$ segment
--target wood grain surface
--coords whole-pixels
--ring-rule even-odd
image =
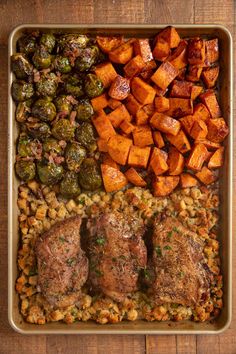
[[[16,333],[8,326],[7,313],[7,91],[7,42],[10,31],[16,26],[22,23],[150,23],[162,24],[183,23],[221,23],[228,27],[234,37],[235,47],[235,29],[236,1],[230,0],[112,0],[0,0],[0,141],[1,145],[0,154],[1,167],[0,172],[0,214],[1,218],[0,227],[0,354],[32,354],[36,353],[45,354],[144,354],[220,354],[236,354],[236,282],[233,283],[233,318],[230,328],[221,335],[211,336],[179,336],[175,336],[114,335],[56,336],[23,336]],[[234,278],[236,267],[236,260],[233,256]],[[233,252],[236,245],[236,239],[234,239]],[[236,180],[234,176],[234,185],[236,184]]]

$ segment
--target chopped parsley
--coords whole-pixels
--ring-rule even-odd
[[[97,276],[99,277],[103,276],[103,272],[97,269],[94,270]]]
[[[174,226],[173,231],[179,233],[179,230],[176,226],[175,228]]]
[[[171,231],[167,233],[167,240],[170,241],[172,236],[173,236],[173,232]]]
[[[66,241],[64,237],[62,236],[59,237],[60,242],[64,243]]]
[[[126,256],[125,255],[121,255],[118,257],[124,260],[126,260]]]
[[[165,245],[167,246],[164,246],[164,250],[172,250],[172,249],[169,245]]]
[[[181,279],[182,278],[185,276],[185,272],[182,271],[178,273],[178,275]]]
[[[150,274],[148,270],[147,269],[143,269],[144,275],[144,276],[146,279],[150,279]]]
[[[156,254],[158,257],[162,257],[162,251],[160,246],[156,246],[155,249]]]
[[[85,205],[85,198],[83,197],[78,200],[78,204]]]
[[[73,266],[76,264],[76,258],[72,257],[72,258],[67,259],[66,264],[67,262],[68,266],[72,267]]]
[[[116,258],[114,257],[112,257],[112,262],[116,262]]]
[[[100,245],[104,245],[105,243],[105,239],[103,238],[97,238],[96,241],[97,244]]]

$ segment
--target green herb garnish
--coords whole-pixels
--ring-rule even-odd
[[[72,258],[67,259],[66,263],[71,267],[75,265],[76,263],[76,258],[72,257]]]
[[[173,232],[171,231],[167,233],[167,239],[169,242],[172,236],[173,236]]]
[[[158,257],[162,257],[162,251],[160,246],[156,246],[155,249],[156,254]]]
[[[59,237],[60,242],[64,243],[66,241],[64,237],[62,236]]]
[[[164,250],[172,250],[172,249],[169,245],[165,245],[167,246],[164,246]]]
[[[176,226],[175,228],[174,226],[173,231],[179,233],[179,230]]]
[[[97,276],[99,277],[103,276],[103,272],[97,269],[94,270]]]
[[[105,243],[105,239],[103,238],[97,238],[96,241],[97,244],[100,245],[104,245]]]

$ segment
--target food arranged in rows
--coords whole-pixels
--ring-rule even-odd
[[[46,185],[59,184],[59,193],[68,198],[74,198],[83,190],[94,191],[104,186],[106,192],[112,192],[124,188],[129,182],[136,186],[151,188],[155,197],[169,195],[179,184],[182,188],[196,186],[199,182],[208,185],[216,181],[224,159],[224,147],[222,143],[229,133],[229,129],[222,115],[217,95],[217,82],[220,71],[219,64],[219,48],[217,38],[207,39],[198,37],[182,40],[174,27],[168,27],[158,33],[154,39],[133,38],[126,40],[121,36],[109,37],[101,35],[92,40],[83,34],[56,34],[35,32],[25,35],[18,40],[18,53],[12,56],[12,69],[17,79],[12,83],[12,96],[16,103],[16,119],[20,125],[20,133],[17,149],[16,173],[24,182],[36,178]]]

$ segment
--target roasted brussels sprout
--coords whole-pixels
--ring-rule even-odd
[[[78,181],[78,174],[72,171],[67,171],[64,175],[64,176],[60,184],[60,192],[64,197],[69,198],[73,198],[79,195],[81,191],[80,188]]]
[[[63,51],[65,55],[75,51],[81,48],[85,48],[86,47],[89,40],[89,39],[86,35],[78,34],[64,34],[58,39],[59,49]]]
[[[58,97],[57,97],[54,102],[58,112],[63,112],[65,115],[69,115],[71,113],[72,107],[71,101],[70,101],[66,95],[62,95]]]
[[[91,158],[87,158],[82,162],[81,167],[79,173],[78,172],[80,185],[86,190],[94,191],[102,186],[102,180],[100,170],[98,164],[95,159]]]
[[[51,64],[51,56],[49,52],[48,52],[44,46],[38,46],[32,58],[33,63],[37,69],[44,69],[48,68]]]
[[[86,156],[86,149],[75,142],[71,142],[73,143],[68,144],[65,151],[65,159],[69,170],[78,172],[81,164],[84,159]]]
[[[96,140],[94,133],[94,130],[92,124],[86,122],[80,125],[76,130],[75,134],[76,140],[90,152],[91,152],[95,151],[97,147]]]
[[[101,80],[94,74],[88,74],[85,79],[84,85],[86,94],[91,98],[96,97],[102,94],[104,87]]]
[[[70,141],[74,136],[75,127],[71,125],[70,121],[67,119],[59,119],[55,124],[52,129],[52,135],[56,138],[60,140]]]
[[[80,97],[84,95],[83,82],[82,78],[76,75],[74,75],[66,78],[64,87],[65,91],[68,95],[72,95],[75,97]]]
[[[50,128],[48,124],[44,122],[38,122],[37,120],[34,122],[27,122],[26,125],[28,131],[30,135],[34,138],[38,139],[43,140],[49,137],[51,134]]]
[[[77,114],[77,119],[80,121],[86,121],[90,120],[91,117],[94,113],[93,108],[88,99],[81,99],[78,104],[76,108]]]
[[[57,77],[54,73],[49,73],[45,75],[41,75],[41,76],[40,80],[36,83],[36,92],[38,96],[53,96],[57,93],[56,92],[58,86],[58,82]]]
[[[58,56],[55,56],[53,64],[55,69],[56,70],[64,74],[69,73],[71,70],[72,69],[68,58],[60,55],[56,55]]]
[[[62,166],[54,163],[45,163],[41,161],[37,164],[37,172],[40,180],[43,184],[48,185],[56,184],[57,183],[62,179],[64,170]]]
[[[18,103],[15,114],[15,117],[18,122],[25,122],[27,118],[28,118],[31,111],[31,108],[32,100],[26,100],[28,101],[20,102]]]
[[[94,65],[98,57],[99,50],[97,46],[91,46],[93,47],[88,47],[84,49],[81,50],[79,55],[76,59],[75,64],[75,69],[80,72],[88,71],[91,67],[93,65]]]
[[[32,74],[33,70],[33,66],[32,65],[28,60],[24,54],[20,53],[17,53],[11,56],[11,68],[15,75],[16,75],[17,79],[27,79],[30,74]]]
[[[43,151],[48,153],[53,152],[60,155],[62,153],[62,149],[60,145],[58,140],[53,138],[48,138],[44,140],[43,145]]]
[[[55,46],[56,42],[56,40],[53,34],[48,33],[44,33],[44,35],[43,33],[40,39],[40,44],[44,46],[49,53],[51,53],[53,50]]]
[[[36,39],[34,36],[30,35],[25,35],[21,37],[20,37],[17,42],[17,47],[19,52],[27,55],[31,55],[35,52],[36,48]]]
[[[26,134],[25,133],[21,133],[18,140],[17,151],[19,156],[22,157],[33,156],[31,146],[32,148],[31,142],[32,144],[32,141],[30,137]]]
[[[27,181],[31,180],[35,177],[36,167],[35,169],[35,164],[33,161],[27,160],[18,160],[15,165],[16,173],[20,179],[27,182]]]
[[[42,99],[38,99],[33,105],[32,110],[32,115],[35,117],[47,122],[48,120],[49,122],[51,121],[55,118],[56,114],[56,108],[54,104],[47,98],[40,98]]]
[[[12,96],[15,101],[20,102],[25,101],[31,98],[34,94],[34,89],[33,84],[20,80],[15,80],[12,84],[11,90]]]

